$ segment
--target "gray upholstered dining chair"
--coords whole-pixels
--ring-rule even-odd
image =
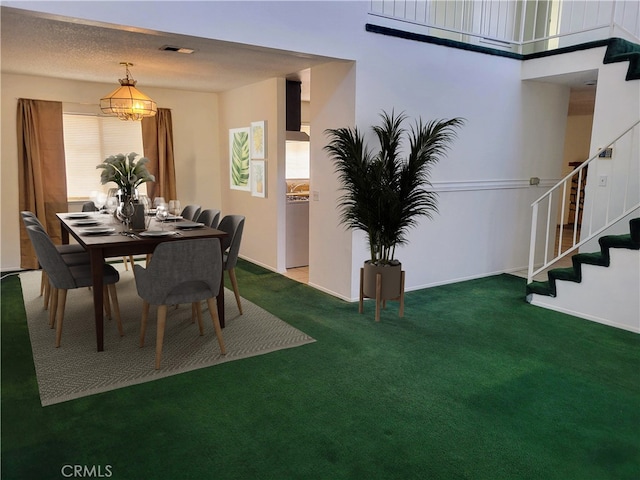
[[[199,214],[201,210],[201,206],[199,205],[188,205],[186,206],[185,206],[181,213],[181,215],[184,219],[188,220],[195,221]]]
[[[34,225],[26,226],[27,232],[35,250],[40,264],[45,271],[52,288],[52,302],[49,315],[51,326],[56,325],[56,348],[60,346],[63,326],[64,314],[68,290],[73,289],[92,286],[93,282],[91,268],[89,264],[75,265],[68,265],[46,232]],[[119,273],[110,265],[104,264],[104,286],[106,299],[111,298],[120,335],[124,336],[115,285],[119,280]]]
[[[65,262],[70,265],[86,264],[90,263],[89,255],[81,245],[75,244],[69,244],[67,245],[56,245],[56,249],[62,254]],[[46,229],[34,213],[30,211],[21,211],[21,216],[25,227],[32,225],[37,227],[46,233]],[[44,306],[46,310],[49,304],[50,294],[49,284],[45,270],[42,269],[40,296],[44,295]]]
[[[98,210],[94,202],[92,201],[86,201],[88,202],[84,202],[82,206],[82,212],[94,212],[98,211]]]
[[[228,272],[232,285],[235,297],[240,314],[243,314],[235,270],[238,257],[243,231],[245,221],[245,217],[240,215],[226,215],[220,222],[217,228],[222,231],[226,232],[227,236],[222,241],[222,247],[224,254],[223,262],[224,270]]]
[[[203,209],[199,214],[196,221],[212,228],[217,228],[221,211],[217,209]]]
[[[222,355],[226,353],[219,319],[214,299],[219,292],[223,266],[219,238],[201,238],[161,243],[155,248],[151,261],[146,268],[136,264],[134,270],[138,294],[143,301],[140,336],[140,348],[144,345],[150,305],[157,305],[157,326],[155,368],[160,369],[168,305],[175,305],[183,303],[197,304],[206,299]],[[201,310],[197,308],[197,313],[200,335],[204,334]]]

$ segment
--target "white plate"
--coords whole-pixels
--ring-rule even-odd
[[[166,221],[176,221],[181,220],[184,218],[181,216],[173,215],[169,215],[166,219]]]
[[[192,229],[204,227],[205,225],[202,223],[187,221],[183,221],[175,225],[176,230],[177,229]]]
[[[106,234],[115,232],[115,228],[111,227],[90,227],[83,230],[82,229],[82,233],[89,235],[95,235]]]
[[[70,213],[72,214],[68,214],[66,218],[69,219],[87,219],[91,216],[85,213]]]
[[[176,233],[175,232],[168,230],[148,230],[140,233],[139,236],[154,237],[161,237],[166,236],[173,235]]]
[[[101,223],[94,219],[81,219],[73,223],[74,226],[84,226],[97,225]]]

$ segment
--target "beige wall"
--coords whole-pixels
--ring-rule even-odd
[[[174,147],[176,159],[177,191],[179,198],[184,204],[196,202],[205,207],[217,208],[222,202],[220,183],[220,158],[217,120],[218,99],[216,94],[146,88],[141,83],[140,88],[157,102],[159,107],[171,109],[174,128]],[[3,74],[1,78],[2,85],[1,136],[1,225],[0,241],[1,269],[5,271],[19,268],[18,166],[17,161],[16,121],[17,98],[27,98],[75,103],[97,104],[100,97],[113,90],[115,85],[73,81],[40,77]],[[97,164],[103,159],[95,159]]]
[[[325,129],[355,125],[355,103],[356,67],[354,62],[335,62],[311,68],[311,98],[310,187],[310,229],[309,284],[347,300],[358,297],[356,289],[359,284],[359,269],[352,266],[354,234],[339,223],[340,211],[336,208],[341,192],[333,163],[327,159],[324,147],[327,143]]]
[[[284,271],[284,251],[280,249],[278,239],[284,239],[285,225],[285,173],[284,157],[285,139],[284,109],[285,79],[275,78],[266,81],[221,93],[219,99],[220,120],[218,134],[220,139],[219,148],[221,160],[220,176],[222,188],[222,214],[240,214],[246,217],[240,256],[260,265],[280,272]],[[250,192],[230,189],[229,154],[229,129],[250,127],[251,122],[266,120],[267,145],[266,165],[267,177],[265,198],[253,197]]]

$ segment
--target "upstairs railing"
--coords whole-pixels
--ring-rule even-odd
[[[600,150],[592,157],[580,165],[532,204],[532,215],[528,283],[538,274],[600,234],[609,227],[640,207],[640,119],[608,145]]]
[[[466,43],[482,45],[515,53],[524,54],[551,50],[587,42],[615,37],[636,41],[640,36],[640,3],[636,0],[436,0],[371,0],[369,15],[381,22],[387,20],[395,22],[399,28]]]

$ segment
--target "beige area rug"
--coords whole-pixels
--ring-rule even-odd
[[[86,396],[108,391],[226,362],[308,344],[315,340],[247,300],[242,298],[243,315],[239,315],[233,292],[225,290],[226,324],[223,333],[227,354],[221,355],[211,319],[206,307],[203,313],[204,335],[200,337],[197,324],[191,322],[191,305],[183,305],[169,309],[165,334],[161,370],[154,370],[156,326],[156,308],[151,308],[144,349],[138,346],[142,300],[138,297],[132,270],[125,271],[123,264],[117,264],[121,277],[117,290],[125,336],[120,337],[114,320],[105,320],[105,351],[97,353],[91,291],[85,288],[70,290],[67,299],[61,347],[55,349],[55,330],[48,327],[48,311],[43,309],[43,297],[39,296],[41,273],[37,271],[20,274],[35,367],[42,405],[46,406]]]

